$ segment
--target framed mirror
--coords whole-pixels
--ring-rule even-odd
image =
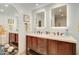
[[[44,28],[45,26],[45,11],[43,10],[44,11],[37,12],[36,15],[36,27],[39,28]]]
[[[55,8],[51,10],[51,27],[67,27],[67,6],[65,5],[63,6],[62,6]]]

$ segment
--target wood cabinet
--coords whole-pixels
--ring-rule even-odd
[[[18,39],[18,34],[16,33],[9,33],[9,43],[12,43],[18,46],[18,41],[19,37]]]
[[[32,50],[36,51],[37,49],[37,38],[33,37],[31,37],[31,46]]]
[[[47,40],[42,38],[38,38],[37,42],[38,44],[37,48],[37,52],[39,52],[41,54],[47,54]]]
[[[48,54],[51,55],[75,55],[76,53],[76,45],[73,43],[64,42],[60,41],[50,40],[48,40]]]
[[[26,36],[26,40],[27,46],[26,44],[26,49],[27,53],[26,51],[27,55],[29,53],[30,54],[34,54],[32,53],[36,54],[49,55],[75,55],[76,53],[76,44],[75,43],[71,43],[67,42],[54,40],[52,39],[48,39],[37,37],[30,36]],[[31,53],[30,52],[31,50]]]
[[[19,40],[18,35],[18,34],[15,34],[16,43],[18,43],[18,38]]]
[[[32,53],[32,49],[34,51],[37,51],[37,41],[36,37],[29,36],[31,37],[27,36],[26,39],[26,53],[28,54],[32,54],[28,52],[31,50]]]
[[[60,42],[62,41],[58,42],[58,50],[57,48],[58,52],[58,55],[68,55],[72,54],[72,55],[76,54],[76,48],[75,44],[66,42]]]
[[[57,43],[59,42],[52,40],[48,40],[48,54],[51,55],[57,55],[58,54],[57,50],[58,44]]]
[[[15,42],[15,34],[13,33],[9,33],[9,42]]]
[[[31,48],[32,43],[31,45],[32,40],[31,37],[27,36],[26,38],[27,40],[26,41],[26,45],[28,49]]]

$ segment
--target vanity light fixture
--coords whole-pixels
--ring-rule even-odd
[[[3,6],[7,7],[10,5],[6,4]]]
[[[4,9],[0,9],[0,12],[4,12]]]

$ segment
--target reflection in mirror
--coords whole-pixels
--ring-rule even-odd
[[[41,27],[41,20],[39,20],[39,27]]]
[[[66,5],[64,6],[58,7],[53,9],[52,12],[52,21],[51,19],[52,23],[52,25],[51,23],[52,27],[66,27],[67,25],[67,9]]]
[[[36,21],[37,27],[44,27],[44,12],[39,12],[41,13],[37,13],[36,16]]]
[[[25,30],[26,32],[30,32],[30,16],[28,15],[24,15],[24,20]]]

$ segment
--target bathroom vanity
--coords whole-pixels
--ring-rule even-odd
[[[73,37],[69,36],[70,37],[66,37],[62,36],[64,37],[56,36],[49,35],[45,35],[41,34],[43,35],[37,34],[28,34],[26,37],[26,54],[29,55],[75,55],[76,53],[76,41]]]
[[[14,45],[18,46],[18,33],[9,33],[9,43],[16,44]]]

